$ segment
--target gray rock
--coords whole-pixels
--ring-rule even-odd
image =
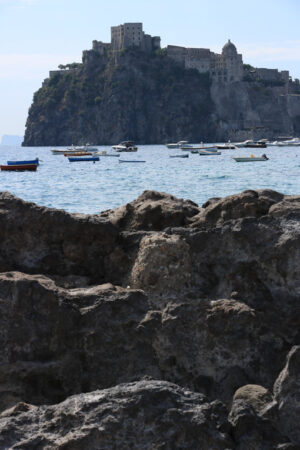
[[[256,414],[260,414],[272,401],[272,394],[265,388],[261,386],[257,385],[245,385],[238,389],[235,393],[233,397],[233,403],[237,400],[242,400],[249,404],[254,410]]]
[[[278,404],[278,408],[280,428],[284,431],[291,441],[300,446],[300,347],[299,345],[292,348],[287,357],[286,365],[279,375],[274,385],[274,392],[275,398]]]
[[[189,200],[179,199],[169,194],[153,191],[144,191],[137,199],[119,208],[102,213],[101,217],[108,217],[113,224],[124,230],[155,230],[159,231],[169,227],[184,226],[188,223],[188,219],[197,214],[200,210],[195,203]]]
[[[294,348],[283,371],[287,353],[292,346],[299,344],[300,224],[298,213],[298,197],[286,196],[269,190],[252,191],[209,202],[200,209],[194,204],[163,194],[148,191],[127,207],[93,216],[70,214],[26,203],[7,193],[0,194],[0,361],[0,409],[3,420],[9,416],[9,433],[16,448],[32,448],[47,448],[49,431],[44,441],[40,441],[40,431],[35,431],[31,440],[29,428],[19,428],[19,416],[33,425],[44,411],[58,412],[59,421],[55,422],[57,436],[81,436],[80,420],[87,420],[84,405],[67,435],[60,404],[37,409],[35,405],[56,404],[71,396],[85,393],[151,377],[175,383],[194,392],[198,400],[206,393],[207,412],[218,406],[219,400],[231,406],[230,420],[236,449],[295,448],[299,445],[298,418],[299,378],[298,347]],[[229,448],[233,445],[227,438],[231,432],[227,420],[216,426],[214,413],[203,424],[203,430],[218,429],[223,437],[214,445],[215,432],[205,436],[212,448],[222,448],[224,438]],[[103,448],[118,448],[123,431],[131,446],[126,418],[122,423],[123,406],[118,412],[116,427]],[[83,444],[52,437],[49,445],[65,448],[97,448],[98,431],[94,431],[96,440],[86,440],[87,432],[82,439]],[[158,437],[151,448],[170,448],[164,429],[158,432],[145,412],[145,437],[152,428]],[[193,448],[197,448],[192,440],[203,432],[194,432],[194,418],[190,435],[175,426],[172,415],[171,427],[179,440],[178,449],[185,441]],[[42,427],[50,430],[52,419],[45,414]],[[154,397],[145,395],[149,402],[144,408],[151,414]],[[268,394],[276,379],[275,400]],[[140,448],[150,448],[142,443]]]
[[[209,403],[203,395],[184,390],[176,385],[161,381],[148,381],[126,384],[109,389],[71,397],[64,402],[54,406],[32,407],[17,406],[4,412],[0,418],[0,448],[22,449],[29,448],[79,450],[118,449],[204,449],[233,449],[234,445],[228,433],[230,428],[226,416],[226,410],[220,402]]]
[[[32,276],[11,272],[0,275],[0,360],[1,364],[0,383],[0,410],[6,409],[19,401],[37,404],[60,402],[71,394],[90,391],[137,379],[145,375],[159,376],[160,372],[157,365],[154,351],[147,336],[143,336],[141,331],[138,327],[149,309],[147,298],[141,291],[128,290],[109,285],[104,285],[66,290],[58,287],[48,278],[36,275]]]
[[[198,215],[193,217],[191,221],[193,227],[198,226],[203,224],[216,226],[220,225],[226,221],[247,217],[260,217],[269,213],[269,208],[281,201],[284,197],[283,195],[268,189],[255,191],[253,190],[247,190],[239,194],[229,196],[224,199],[214,199],[210,200],[204,204]]]

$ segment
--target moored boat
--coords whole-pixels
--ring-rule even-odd
[[[249,162],[262,161],[266,161],[270,159],[264,154],[260,156],[250,155],[250,157],[231,157],[237,162]]]
[[[178,143],[173,143],[165,144],[167,148],[173,149],[182,148],[184,146],[188,147],[187,146],[191,147],[190,146],[187,141],[181,140],[183,141],[176,142]]]
[[[111,147],[118,152],[137,152],[138,149],[133,142],[134,141],[124,141],[119,144]]]
[[[216,145],[216,148],[220,150],[234,150],[238,148],[238,147],[228,141],[228,143],[220,144]]]
[[[36,164],[18,164],[14,165],[0,165],[1,171],[36,171],[38,165]]]
[[[69,153],[64,153],[64,156],[67,157],[71,157],[76,156],[74,157],[85,156],[91,156],[95,153],[89,152],[71,152]]]
[[[51,153],[54,155],[63,155],[67,154],[74,153],[74,150],[62,149],[63,150],[57,149],[50,149]],[[86,153],[85,151],[84,153]]]
[[[34,164],[39,165],[39,158],[37,158],[33,160],[27,160],[11,161],[7,161],[7,165],[23,165]]]
[[[98,155],[102,157],[120,157],[120,154],[108,153],[107,151],[103,150],[103,151],[95,153],[94,155]]]
[[[147,161],[143,160],[118,160],[120,164],[121,163],[144,163]]]
[[[188,158],[189,156],[189,154],[181,154],[177,155],[169,155],[169,158]]]
[[[71,162],[81,162],[85,161],[84,162],[88,161],[95,162],[100,160],[100,158],[98,157],[68,157],[70,163]]]
[[[244,146],[246,148],[266,148],[267,146],[268,145],[264,142],[252,141],[248,141],[250,142],[246,142]]]
[[[221,152],[216,150],[212,151],[208,150],[200,150],[202,149],[198,150],[198,154],[201,156],[206,155],[221,155]]]
[[[196,150],[197,151],[201,150],[213,152],[217,152],[218,149],[216,145],[204,145],[202,141],[199,147],[199,144],[197,147],[197,145],[189,147],[183,146],[182,145],[181,150],[185,151],[189,151],[192,152]]]

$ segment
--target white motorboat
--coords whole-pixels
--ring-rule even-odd
[[[253,140],[246,140],[242,142],[235,142],[234,144],[237,148],[241,148],[254,142]]]
[[[264,154],[260,156],[250,155],[250,157],[231,157],[237,162],[249,162],[262,161],[266,161],[270,159]]]
[[[294,138],[294,139],[283,141],[274,141],[276,142],[272,145],[276,144],[274,145],[281,147],[298,146],[296,147],[300,146],[300,139],[298,138]]]
[[[136,147],[132,141],[124,141],[120,143],[120,144],[112,146],[113,149],[118,152],[137,152],[138,148]]]
[[[188,141],[180,141],[176,143],[174,143],[166,144],[167,147],[172,149],[183,148],[181,147],[186,146],[188,145]]]
[[[217,149],[222,150],[220,149],[225,150],[233,150],[237,149],[237,146],[233,144],[229,141],[227,143],[221,144],[216,145]]]

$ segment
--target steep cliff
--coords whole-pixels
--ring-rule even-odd
[[[229,83],[210,82],[208,74],[201,74],[195,69],[186,69],[168,57],[163,50],[149,55],[134,49],[128,49],[116,55],[101,55],[96,51],[92,50],[84,52],[83,63],[72,69],[54,72],[51,76],[35,94],[27,119],[24,146],[84,144],[88,142],[95,144],[111,144],[128,139],[147,144],[186,139],[192,142],[231,140],[256,137],[275,137],[279,134],[292,134],[300,132],[300,95],[287,96],[283,87],[251,80]]]
[[[78,70],[53,75],[35,95],[28,117],[24,145],[64,145],[91,142],[95,144],[117,143],[122,140],[129,139],[142,143],[161,143],[170,139],[209,140],[214,136],[213,120],[211,114],[213,107],[210,96],[208,75],[199,74],[196,70],[185,70],[162,54],[147,55],[139,51],[127,50],[118,56],[117,62],[112,58],[104,58],[95,52],[89,52],[89,57]]]

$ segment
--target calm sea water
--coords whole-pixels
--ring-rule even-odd
[[[250,149],[224,150],[220,156],[202,156],[191,154],[185,159],[169,158],[169,155],[182,154],[182,150],[171,150],[162,145],[152,146],[139,146],[138,153],[122,153],[119,159],[137,159],[146,160],[146,164],[120,164],[117,158],[103,157],[94,164],[90,162],[71,163],[63,156],[52,155],[49,148],[44,147],[24,148],[20,147],[0,146],[0,164],[6,164],[7,159],[33,159],[37,156],[43,161],[36,172],[0,172],[0,191],[6,190],[26,200],[50,207],[61,208],[70,212],[95,213],[122,205],[135,199],[146,189],[163,191],[185,199],[190,199],[200,205],[211,197],[221,197],[249,189],[271,188],[286,194],[300,194],[300,147],[269,147],[265,149]],[[265,162],[237,163],[230,157],[241,155],[248,156],[252,153],[258,156],[265,152],[270,159]],[[110,147],[99,147],[99,151],[104,150],[110,151]]]

